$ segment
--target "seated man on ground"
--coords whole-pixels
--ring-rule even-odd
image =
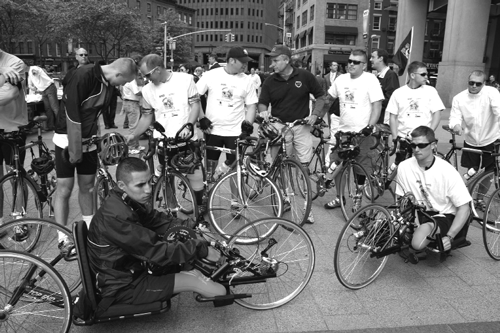
[[[93,217],[88,235],[88,248],[91,266],[97,278],[97,287],[103,297],[114,297],[115,303],[128,304],[143,304],[167,300],[174,294],[185,291],[194,291],[205,297],[226,295],[225,287],[207,278],[196,269],[187,270],[193,260],[215,254],[204,239],[191,239],[183,243],[166,241],[163,236],[168,229],[177,225],[185,225],[191,227],[193,221],[176,219],[154,210],[150,205],[152,188],[151,183],[151,174],[146,163],[138,158],[128,157],[118,164],[116,174],[117,186]],[[152,272],[151,267],[161,267],[160,273]]]
[[[425,204],[426,212],[434,218],[438,224],[437,232],[443,236],[442,240],[445,251],[450,250],[452,241],[462,229],[468,219],[470,212],[469,204],[472,199],[458,171],[454,169],[452,165],[432,154],[437,147],[437,141],[433,130],[426,126],[419,126],[411,132],[412,141],[410,145],[413,151],[413,157],[402,162],[398,168],[396,195],[402,196],[409,192],[413,194],[419,204]],[[415,250],[423,250],[431,241],[427,239],[435,225],[423,216],[419,216],[419,226],[414,233],[411,246]]]

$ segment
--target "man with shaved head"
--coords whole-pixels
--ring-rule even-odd
[[[80,48],[75,51],[75,59],[77,60],[78,64],[76,67],[72,65],[63,79],[62,82],[63,87],[66,86],[74,72],[74,71],[82,66],[89,64],[88,52],[83,48]]]
[[[107,65],[96,64],[83,66],[75,71],[64,88],[63,97],[63,106],[58,115],[55,133],[53,140],[56,152],[55,157],[58,183],[55,204],[55,222],[66,226],[69,214],[69,200],[74,184],[74,174],[76,169],[78,174],[79,200],[83,220],[90,224],[93,212],[93,205],[91,189],[93,188],[97,169],[97,146],[82,146],[82,140],[97,135],[98,127],[98,116],[110,105],[114,87],[122,85],[135,79],[137,72],[137,66],[132,58],[120,58]],[[59,238],[61,252],[65,254],[73,243],[60,233]]]

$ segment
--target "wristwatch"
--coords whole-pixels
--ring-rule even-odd
[[[448,237],[450,241],[450,245],[453,241],[454,239],[455,238],[447,234],[446,237]]]

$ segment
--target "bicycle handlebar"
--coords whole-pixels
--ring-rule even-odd
[[[164,139],[167,143],[168,144],[175,144],[183,142],[187,142],[193,137],[194,133],[194,128],[193,124],[189,123],[184,124],[177,132],[174,138],[168,138],[165,134],[165,129],[159,122],[155,121],[153,125],[154,129],[158,131],[164,138]],[[190,132],[189,137],[183,138],[181,140],[180,136],[181,132],[188,127]]]

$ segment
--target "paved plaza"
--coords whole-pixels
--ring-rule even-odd
[[[417,265],[406,263],[396,254],[390,256],[387,265],[375,282],[361,290],[353,291],[344,288],[336,278],[333,265],[333,257],[337,238],[345,222],[339,210],[324,210],[323,205],[331,198],[331,193],[313,202],[313,208],[316,224],[304,226],[312,239],[316,250],[316,267],[309,285],[296,299],[281,308],[265,311],[254,311],[235,305],[215,309],[211,303],[197,303],[191,293],[184,293],[175,297],[170,311],[164,314],[96,325],[89,327],[72,327],[71,332],[180,332],[324,332],[329,331],[372,332],[500,332],[500,324],[496,315],[500,313],[500,263],[491,259],[484,249],[481,230],[475,221],[469,231],[471,246],[454,251],[446,261],[441,263],[438,255],[431,254]],[[71,200],[71,220],[80,219],[76,191]],[[448,146],[449,134],[439,129],[440,148]],[[116,123],[122,133],[123,116],[117,115]],[[443,113],[442,124],[447,123],[449,111]],[[44,133],[51,147],[51,133]]]

